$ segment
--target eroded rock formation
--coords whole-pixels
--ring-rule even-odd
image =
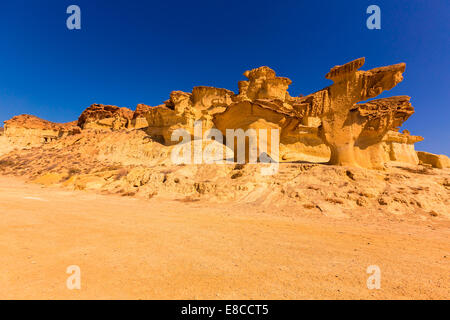
[[[326,88],[305,96],[292,97],[289,93],[290,79],[277,76],[275,71],[266,66],[247,71],[243,74],[247,79],[238,83],[239,94],[226,89],[203,86],[194,87],[191,93],[174,90],[170,95],[170,99],[155,107],[139,103],[135,111],[110,105],[93,104],[80,115],[77,123],[60,125],[30,116],[22,116],[20,121],[16,117],[6,122],[5,135],[27,145],[44,143],[75,132],[80,129],[99,129],[103,131],[128,130],[141,130],[167,146],[180,142],[172,134],[178,129],[185,129],[192,138],[201,139],[208,129],[218,128],[226,139],[228,129],[255,130],[258,142],[265,144],[267,150],[258,150],[258,157],[263,151],[277,161],[301,161],[368,168],[381,169],[390,161],[417,165],[419,161],[438,167],[446,167],[446,159],[435,155],[417,154],[413,145],[424,138],[412,135],[407,131],[399,132],[399,128],[414,112],[409,96],[399,96],[374,100],[369,100],[394,87],[403,80],[404,63],[364,71],[360,70],[366,59],[361,58],[343,65],[333,67],[325,77],[334,83]],[[273,153],[270,138],[273,132],[278,132],[279,152]],[[196,132],[193,127],[196,121],[202,121],[202,132]],[[263,135],[259,129],[266,129]]]
[[[291,80],[276,76],[274,71],[266,66],[243,73],[250,79],[239,84],[240,91],[233,104],[223,113],[216,115],[215,124],[222,131],[232,128],[253,129],[268,128],[276,128],[280,130],[280,160],[300,160],[316,162],[329,158],[329,164],[355,166],[381,169],[386,161],[398,161],[417,164],[418,160],[415,154],[413,144],[423,138],[399,134],[397,129],[415,112],[407,96],[403,96],[379,99],[360,104],[358,102],[376,97],[384,91],[391,89],[404,79],[402,75],[405,69],[405,63],[363,71],[357,70],[364,65],[364,57],[341,66],[333,67],[325,77],[335,82],[331,86],[304,97],[291,97],[287,91]]]
[[[431,165],[432,167],[441,169],[450,168],[450,159],[445,155],[438,155],[426,152],[422,152],[420,151],[418,152],[417,153],[418,157],[421,164]]]
[[[404,79],[402,75],[405,69],[405,63],[363,71],[358,70],[364,63],[364,57],[341,66],[333,67],[326,77],[335,83],[322,91],[321,95],[325,98],[317,113],[323,122],[320,133],[326,144],[330,147],[331,153],[330,164],[357,166],[372,168],[382,168],[385,161],[383,154],[381,142],[389,130],[395,130],[415,112],[409,101],[409,97],[404,96],[380,99],[361,104],[357,103],[377,96],[386,90],[390,90]]]
[[[152,107],[144,104],[138,104],[134,113],[131,121],[128,126],[131,129],[139,129],[148,127],[148,123],[145,115],[149,112]]]
[[[178,129],[183,129],[187,131],[194,137],[194,125],[195,121],[202,121],[203,125],[203,131],[213,128],[213,118],[215,114],[223,112],[227,106],[231,104],[234,93],[230,90],[211,87],[202,86],[200,87],[194,87],[192,93],[188,93],[180,91],[173,91],[170,96],[169,100],[165,101],[165,104],[150,109],[145,115],[148,123],[147,131],[149,135],[162,137],[165,144],[174,144],[179,141],[172,141],[172,133]]]
[[[108,105],[94,104],[83,111],[78,120],[78,126],[83,129],[92,129],[109,130],[126,129],[133,118],[133,111],[127,108]]]
[[[294,107],[301,98],[290,96],[287,90],[291,82],[288,78],[277,77],[275,71],[265,66],[244,73],[248,80],[239,82],[239,94],[235,96],[232,104],[228,106],[224,112],[216,114],[214,118],[214,125],[226,136],[226,129],[241,129],[245,130],[252,129],[256,131],[258,146],[261,140],[268,146],[266,152],[273,158],[282,161],[294,161],[327,162],[330,156],[330,151],[318,134],[320,119],[312,115],[300,116]],[[274,156],[271,146],[271,137],[273,128],[279,130],[279,154],[278,159]],[[264,135],[260,135],[260,129],[268,130]]]
[[[75,134],[80,132],[80,128],[76,125],[76,122],[64,123],[65,124],[51,122],[31,115],[20,115],[14,117],[11,119],[4,122],[4,136],[14,145],[20,147],[37,146],[45,143],[49,143],[63,137]]]

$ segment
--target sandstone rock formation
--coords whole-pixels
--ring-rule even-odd
[[[384,137],[382,141],[382,149],[386,151],[386,156],[384,157],[384,161],[392,161],[411,164],[419,164],[419,159],[416,152],[414,148],[414,144],[423,140],[423,137],[410,135],[410,134],[406,129],[402,133],[390,130]]]
[[[272,99],[284,101],[289,97],[287,90],[292,81],[290,79],[282,77],[277,77],[275,71],[265,66],[244,72],[244,74],[248,79],[248,81],[239,81],[239,98],[244,99],[248,99],[253,101],[259,99]]]
[[[372,168],[382,168],[385,162],[382,149],[381,141],[389,130],[396,129],[413,114],[414,110],[406,96],[387,98],[372,101],[362,104],[357,103],[377,96],[386,90],[390,90],[403,80],[402,74],[405,69],[405,63],[373,69],[369,71],[357,71],[364,63],[364,57],[341,66],[334,67],[325,77],[332,80],[334,84],[319,93],[325,98],[318,112],[322,121],[321,135],[331,151],[330,164],[357,166]]]
[[[192,93],[188,93],[180,91],[173,91],[170,96],[169,100],[165,101],[165,104],[150,109],[146,114],[148,125],[147,131],[150,136],[161,136],[163,140],[167,145],[179,143],[177,141],[171,141],[172,133],[178,129],[183,129],[187,131],[194,137],[194,125],[195,121],[203,121],[203,132],[213,127],[213,116],[224,111],[227,105],[231,104],[234,93],[230,90],[211,87],[202,86],[200,87],[194,87]]]
[[[0,156],[1,156],[8,153],[15,148],[14,146],[7,138],[4,134],[4,128],[2,127],[0,127]]]
[[[63,124],[50,122],[31,115],[20,115],[12,118],[12,119],[5,121],[4,136],[14,145],[20,147],[24,147],[37,146],[45,143],[49,143],[63,137],[75,134],[80,132],[80,128],[76,126],[76,122],[72,122]]]
[[[254,129],[258,136],[257,144],[261,142],[267,145],[267,152],[272,158],[276,158],[271,147],[271,140],[272,129],[279,129],[279,157],[275,160],[284,161],[292,161],[327,162],[330,156],[330,151],[318,135],[319,119],[312,116],[298,117],[294,106],[300,98],[294,98],[290,96],[287,90],[292,81],[287,78],[278,77],[272,69],[264,66],[244,73],[248,80],[239,82],[239,93],[223,113],[216,114],[214,121],[215,126],[226,136],[226,129]],[[267,133],[263,136],[259,136],[259,129],[266,129]]]
[[[426,152],[423,152],[419,151],[418,153],[417,151],[418,158],[421,164],[425,164],[430,165],[435,168],[443,169],[446,168],[450,168],[450,160],[447,156],[443,155],[438,155]]]
[[[146,113],[148,113],[152,107],[144,104],[138,104],[134,113],[131,121],[128,126],[129,129],[139,129],[148,127],[148,123],[146,117],[145,118]]]
[[[203,86],[194,87],[191,93],[176,91],[171,92],[170,99],[155,107],[139,103],[135,111],[110,105],[94,104],[82,112],[76,124],[57,125],[32,116],[16,117],[6,122],[5,135],[23,145],[36,145],[52,141],[59,137],[75,133],[82,129],[98,129],[102,131],[141,130],[153,139],[168,146],[178,144],[178,137],[172,135],[178,129],[184,129],[191,138],[202,139],[208,129],[217,128],[222,134],[226,145],[227,129],[255,130],[258,148],[260,143],[266,146],[264,150],[257,149],[258,158],[263,152],[279,162],[302,162],[321,163],[377,169],[382,169],[390,161],[415,165],[419,164],[419,160],[437,167],[445,167],[446,158],[415,153],[414,144],[424,138],[412,135],[407,131],[399,132],[399,128],[414,112],[409,96],[401,96],[371,100],[386,90],[390,90],[403,80],[404,63],[364,71],[358,70],[364,65],[365,59],[361,58],[343,65],[333,67],[325,77],[334,83],[328,87],[306,96],[292,97],[288,91],[291,80],[276,75],[275,71],[265,66],[244,72],[247,79],[238,83],[239,94],[226,89]],[[202,131],[194,130],[196,121],[202,121]],[[280,149],[272,148],[272,140]],[[277,140],[272,139],[275,131]],[[248,153],[245,161],[249,161]]]
[[[83,129],[90,129],[111,130],[126,129],[133,118],[133,111],[127,108],[108,105],[94,104],[83,111],[78,120],[78,126]]]
[[[396,133],[398,127],[414,113],[414,109],[409,102],[410,98],[405,96],[394,97],[375,100],[360,104],[358,102],[373,98],[397,85],[403,79],[402,74],[405,69],[405,63],[363,71],[357,70],[364,65],[364,57],[341,66],[336,66],[325,76],[335,83],[324,89],[304,97],[291,97],[287,91],[291,80],[276,76],[274,71],[266,66],[243,73],[250,79],[239,84],[240,91],[233,104],[229,105],[224,113],[215,115],[214,123],[224,134],[227,129],[278,129],[280,133],[280,160],[299,160],[317,162],[328,158],[330,164],[382,169],[386,161],[401,161],[417,165],[418,161],[412,145],[423,138]]]

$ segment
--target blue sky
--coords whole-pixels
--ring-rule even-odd
[[[415,149],[450,155],[449,105],[450,63],[450,2],[446,0],[415,0],[283,1],[233,1],[210,1],[66,0],[0,1],[0,120],[4,121],[17,114],[28,113],[53,121],[66,122],[75,120],[84,109],[93,103],[111,104],[134,109],[138,102],[156,106],[167,99],[172,90],[191,91],[194,86],[203,85],[227,88],[237,92],[237,81],[245,79],[242,74],[245,70],[266,65],[276,70],[278,75],[288,77],[294,81],[289,91],[291,95],[308,94],[332,84],[324,77],[330,68],[362,56],[366,57],[365,69],[402,62],[407,64],[404,82],[381,96],[410,95],[417,112],[402,127],[425,137],[425,141],[417,144]],[[382,30],[368,30],[366,26],[366,9],[371,3],[381,7]],[[76,3],[81,9],[82,30],[68,30],[66,26],[66,7]]]

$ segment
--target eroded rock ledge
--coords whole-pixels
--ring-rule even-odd
[[[76,121],[64,124],[51,122],[31,115],[27,115],[22,115],[16,116],[11,119],[4,122],[4,135],[10,143],[19,147],[32,146],[37,146],[45,143],[49,143],[58,139],[81,132],[81,129],[76,125]]]

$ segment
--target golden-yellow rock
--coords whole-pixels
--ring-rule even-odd
[[[250,80],[239,82],[239,93],[225,111],[214,116],[214,124],[225,134],[226,129],[264,129],[277,128],[280,132],[280,161],[295,161],[328,162],[332,164],[381,169],[387,161],[396,161],[417,164],[418,160],[414,150],[414,143],[423,138],[387,132],[394,132],[415,112],[407,96],[403,96],[379,99],[360,104],[358,102],[375,97],[385,90],[391,89],[403,79],[402,74],[405,69],[405,64],[401,64],[364,71],[357,70],[364,64],[364,57],[341,66],[334,67],[325,77],[335,82],[331,86],[304,97],[292,97],[286,92],[291,80],[285,78],[277,77],[274,71],[266,66],[243,73]]]
[[[447,156],[443,155],[438,155],[426,152],[424,152],[418,151],[417,154],[419,159],[421,163],[425,164],[429,164],[435,168],[443,169],[448,168],[450,168],[450,160]]]
[[[89,107],[83,111],[78,120],[78,126],[83,129],[90,129],[111,130],[126,129],[133,118],[133,111],[127,108],[120,108],[116,106],[98,104],[94,104]]]
[[[38,146],[47,143],[49,143],[66,136],[76,134],[80,132],[80,128],[76,126],[76,122],[64,123],[65,124],[51,122],[31,115],[20,115],[12,118],[12,119],[5,121],[4,135],[11,144],[18,147],[29,147]]]
[[[145,115],[152,107],[144,104],[138,104],[135,111],[134,110],[133,116],[128,126],[129,129],[139,129],[148,127],[148,123],[146,118]]]
[[[257,149],[258,158],[264,151],[277,161],[300,161],[377,169],[383,169],[388,161],[416,165],[421,161],[439,167],[447,167],[447,158],[433,155],[417,154],[413,145],[424,138],[411,135],[406,131],[399,133],[399,128],[414,112],[409,96],[400,96],[369,100],[394,87],[403,80],[404,63],[364,71],[360,70],[366,59],[361,58],[339,66],[333,67],[325,77],[333,81],[331,86],[305,96],[292,97],[288,91],[291,79],[277,76],[274,70],[266,66],[247,71],[243,74],[247,79],[238,83],[239,94],[226,89],[204,86],[193,87],[192,93],[177,91],[171,92],[170,99],[155,107],[139,103],[134,111],[109,105],[93,104],[80,115],[77,124],[56,124],[31,116],[24,115],[6,121],[4,137],[13,142],[0,152],[7,152],[14,145],[37,145],[88,129],[99,129],[107,132],[121,130],[140,132],[167,146],[178,144],[174,131],[184,129],[192,139],[202,139],[208,129],[218,128],[226,139],[228,129],[255,130],[257,147],[265,145],[264,150]],[[276,128],[278,133],[273,143],[278,144],[279,153],[273,152],[271,135]],[[202,131],[194,130],[196,121],[202,122]],[[247,150],[245,160],[249,160]]]

